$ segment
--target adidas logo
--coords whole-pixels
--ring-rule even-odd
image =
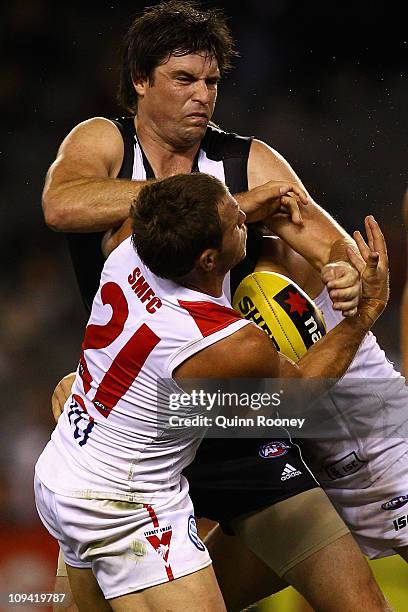
[[[303,473],[299,470],[298,470],[289,464],[287,462],[281,476],[281,481],[285,481],[293,477],[301,475]]]

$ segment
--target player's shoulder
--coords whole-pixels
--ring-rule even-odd
[[[201,143],[201,148],[205,151],[208,157],[216,161],[218,161],[229,158],[242,157],[248,156],[253,136],[244,136],[231,132],[227,132],[211,122]]]
[[[117,120],[112,120],[98,115],[97,117],[93,117],[80,122],[71,130],[65,139],[65,142],[72,142],[85,141],[89,140],[103,144],[110,143],[121,143],[122,141],[121,129]]]
[[[85,159],[93,163],[92,160],[100,159],[104,161],[107,168],[120,166],[123,157],[124,147],[124,140],[119,128],[110,120],[104,117],[93,117],[81,122],[74,127],[65,138],[62,143],[59,150],[59,157],[65,159],[70,159],[83,162]]]
[[[250,154],[253,159],[259,162],[263,162],[280,161],[280,162],[285,161],[282,155],[278,151],[268,144],[260,139],[254,138],[252,141]]]
[[[278,354],[272,342],[265,333],[258,326],[253,323],[249,323],[228,337],[225,342],[224,350],[229,356],[228,360],[230,365],[228,367],[232,370],[229,376],[246,377],[275,377],[279,375],[279,359]]]
[[[182,363],[177,370],[176,378],[193,378],[197,377],[204,378],[274,378],[279,376],[280,372],[279,356],[266,334],[253,323],[249,323],[224,338],[213,343],[197,353],[191,358]]]

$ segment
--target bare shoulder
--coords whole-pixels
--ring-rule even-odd
[[[177,369],[174,374],[177,379],[198,377],[217,378],[242,378],[261,377],[269,378],[280,377],[280,362],[278,354],[273,344],[266,334],[254,324],[250,323],[227,337],[204,349],[181,364]]]
[[[123,139],[116,125],[106,118],[100,117],[95,117],[82,122],[73,128],[61,144],[56,161],[83,165],[93,167],[103,166],[104,171],[103,175],[116,176],[122,162],[124,153]]]
[[[299,178],[284,157],[277,151],[262,141],[254,139],[251,146],[248,162],[248,181],[250,189],[254,188],[271,180],[285,180],[298,183],[301,186],[303,186]]]

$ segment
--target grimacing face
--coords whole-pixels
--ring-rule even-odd
[[[181,148],[188,148],[199,142],[204,135],[207,125],[213,114],[217,93],[217,85],[220,78],[220,74],[216,58],[202,54],[191,54],[179,57],[172,55],[154,70],[153,78],[149,83],[148,79],[136,81],[134,85],[139,97],[137,117],[138,129],[147,130],[158,140],[174,147]]]

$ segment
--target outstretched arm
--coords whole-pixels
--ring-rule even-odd
[[[347,255],[358,268],[362,278],[362,299],[359,305],[357,316],[343,320],[318,342],[295,364],[277,351],[267,335],[259,328],[254,325],[248,325],[225,339],[201,351],[180,365],[175,372],[176,379],[213,378],[269,378],[336,379],[342,377],[349,366],[364,337],[385,307],[389,296],[388,279],[388,261],[385,240],[379,227],[373,217],[366,217],[365,224],[368,245],[357,231],[354,235],[361,258],[349,247]]]
[[[332,300],[337,308],[341,309],[345,316],[355,315],[360,293],[360,281],[356,270],[351,266],[347,256],[347,247],[356,245],[353,240],[330,215],[319,206],[309,196],[309,204],[301,208],[303,223],[295,225],[286,214],[273,215],[266,221],[272,232],[280,237],[298,253],[302,255],[315,269],[322,273],[322,280],[327,283],[327,277],[332,277],[333,271],[337,279],[337,293],[336,297],[330,292]],[[272,179],[293,182],[306,191],[301,181],[285,159],[278,153],[264,143],[256,140],[252,143],[248,165],[249,196],[254,189]]]
[[[70,232],[98,232],[120,225],[128,215],[133,201],[146,181],[136,181],[116,178],[122,164],[124,153],[123,139],[117,127],[109,120],[102,118],[94,118],[77,125],[65,139],[61,145],[56,159],[48,171],[44,188],[42,203],[45,220],[48,226],[55,231]]]

